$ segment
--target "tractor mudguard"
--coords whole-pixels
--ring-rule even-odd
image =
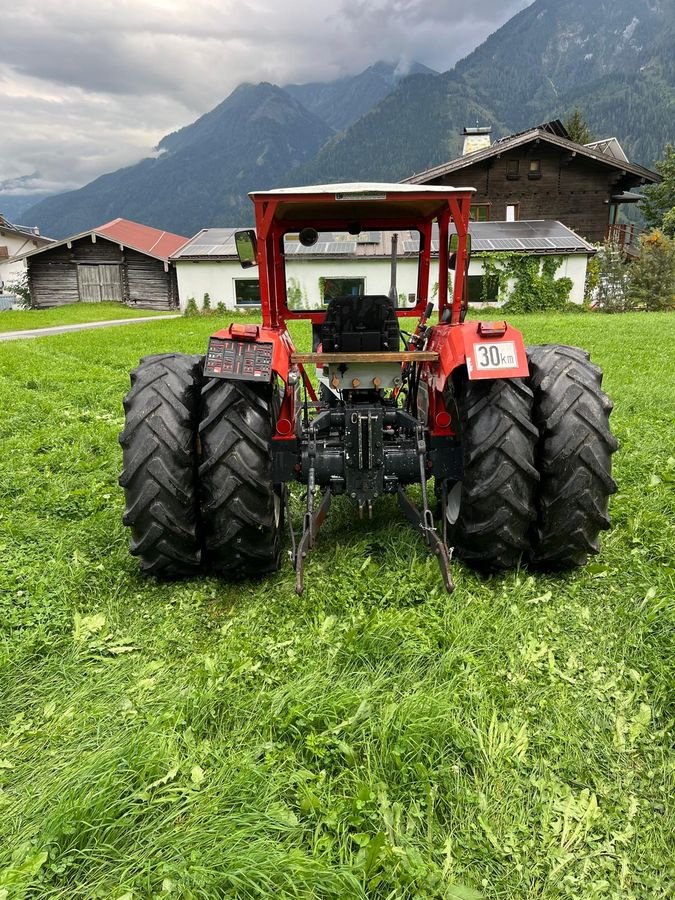
[[[295,348],[287,330],[280,330],[254,324],[233,323],[210,336],[204,367],[205,376],[235,380],[270,383],[275,373],[287,384],[291,366],[290,359]]]
[[[521,333],[504,321],[492,322],[471,321],[456,325],[437,325],[432,328],[427,350],[439,353],[438,361],[428,364],[428,385],[439,392],[443,392],[448,378],[459,366],[466,365],[469,380],[527,377],[529,372],[525,347]]]

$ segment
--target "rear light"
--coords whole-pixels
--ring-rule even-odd
[[[435,423],[437,428],[444,429],[449,427],[451,423],[451,418],[450,414],[446,411],[442,411],[437,413],[435,417]]]
[[[276,430],[279,435],[287,436],[291,433],[292,429],[292,424],[290,420],[282,417],[283,418],[279,418],[276,424]]]
[[[230,334],[232,338],[234,338],[245,341],[254,341],[258,338],[259,332],[259,327],[254,324],[250,324],[232,323],[230,326]]]
[[[478,334],[483,337],[501,337],[506,333],[507,327],[506,321],[496,322],[484,322],[480,321],[478,325]]]

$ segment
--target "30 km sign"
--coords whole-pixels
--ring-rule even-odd
[[[510,369],[515,368],[518,364],[517,354],[515,348],[514,342],[510,341],[495,343],[483,343],[474,345],[475,366],[477,370]]]

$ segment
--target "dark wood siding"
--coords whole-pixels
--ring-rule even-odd
[[[166,271],[163,262],[132,250],[126,250],[126,287],[128,302],[138,307],[152,309],[164,309],[173,304],[171,271],[173,267]]]
[[[476,188],[475,203],[490,203],[490,220],[506,220],[506,205],[519,204],[519,218],[524,220],[551,219],[560,221],[591,242],[604,241],[607,228],[612,194],[637,186],[640,180],[633,176],[626,176],[619,170],[603,166],[582,156],[572,156],[565,151],[543,145],[528,145],[459,171],[442,176],[427,183]],[[530,160],[540,160],[540,177],[529,177]],[[518,176],[512,175],[517,160]]]
[[[123,302],[143,308],[154,309],[168,309],[178,306],[175,270],[171,264],[166,272],[164,262],[131,249],[122,250],[118,244],[100,237],[94,243],[88,236],[73,242],[70,248],[66,245],[46,250],[35,256],[28,258],[28,277],[33,305],[41,307],[50,307],[78,302],[81,298],[78,286],[78,265],[119,265],[120,269]]]

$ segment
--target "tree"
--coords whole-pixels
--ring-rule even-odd
[[[575,107],[573,111],[563,124],[569,136],[569,139],[578,144],[586,144],[594,140],[594,138],[585,120],[579,107]]]
[[[616,243],[608,241],[599,246],[597,256],[591,261],[593,273],[597,276],[590,280],[596,282],[589,285],[590,291],[588,297],[593,307],[608,313],[626,312],[633,308],[633,300],[628,296],[629,278],[629,271],[623,254]]]
[[[629,299],[633,307],[637,307],[650,311],[662,311],[675,309],[675,240],[668,237],[658,230],[654,230],[650,234],[641,236],[641,255],[631,268],[628,290]]]
[[[650,228],[658,228],[671,237],[675,237],[675,146],[668,144],[665,150],[665,157],[654,165],[656,169],[662,177],[662,181],[658,184],[644,188],[643,193],[645,197],[640,206],[646,225]]]

